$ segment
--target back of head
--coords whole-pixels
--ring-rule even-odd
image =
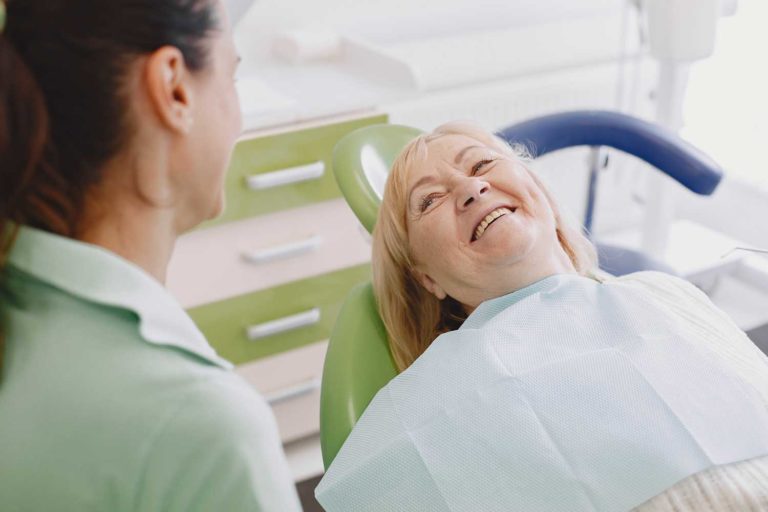
[[[513,148],[501,139],[472,123],[452,122],[440,126],[430,133],[419,136],[408,144],[396,158],[388,178],[373,235],[373,284],[380,315],[388,332],[390,348],[399,371],[403,371],[425,351],[436,337],[445,332],[458,329],[467,317],[464,306],[450,296],[440,300],[422,286],[414,272],[415,264],[409,245],[407,216],[408,190],[408,177],[412,170],[425,160],[429,143],[445,135],[464,135],[496,151],[525,159],[529,158],[525,148]],[[540,180],[531,173],[532,178],[543,192],[555,211],[557,239],[578,273],[586,275],[592,273],[597,265],[595,250],[591,243],[582,233],[580,226],[576,225],[565,215],[561,215],[554,200]]]
[[[218,29],[216,0],[1,0],[5,5],[5,23],[0,32],[0,271],[21,224],[72,238],[78,227],[86,192],[99,182],[101,167],[129,143],[134,126],[125,92],[131,64],[138,58],[165,46],[175,46],[183,55],[186,67],[194,73],[208,66],[209,35]]]
[[[123,91],[129,65],[137,58],[167,45],[178,47],[184,55],[186,65],[193,71],[206,66],[208,33],[216,29],[215,0],[6,0],[5,30],[0,35],[0,221],[29,225],[70,237],[76,226],[84,191],[99,180],[99,170],[129,139],[132,127]]]

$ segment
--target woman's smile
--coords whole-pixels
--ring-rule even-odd
[[[472,243],[478,241],[485,233],[489,229],[491,225],[495,225],[498,220],[505,216],[514,214],[517,209],[516,207],[496,207],[483,217],[481,221],[477,225],[474,230],[471,240]]]

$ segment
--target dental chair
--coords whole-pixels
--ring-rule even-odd
[[[702,195],[711,195],[722,178],[722,170],[714,161],[673,133],[653,124],[621,113],[602,111],[576,111],[543,116],[504,128],[497,133],[503,140],[525,146],[535,158],[560,149],[577,146],[609,146],[640,158],[668,175],[693,192]],[[398,374],[388,346],[385,328],[378,314],[371,284],[367,283],[350,290],[331,335],[322,378],[320,422],[323,460],[326,470],[376,392]],[[387,175],[394,159],[406,144],[422,132],[413,128],[396,125],[373,125],[352,132],[337,143],[333,158],[333,169],[341,191],[360,222],[369,232],[373,231]],[[616,276],[642,270],[672,271],[667,266],[637,251],[596,243],[601,269]],[[584,226],[589,234],[593,219],[598,170],[595,164],[591,170]]]

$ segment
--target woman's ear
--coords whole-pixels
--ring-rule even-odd
[[[162,123],[170,129],[178,133],[189,133],[193,120],[192,114],[193,102],[193,95],[190,82],[190,74],[187,68],[182,54],[178,48],[166,46],[157,50],[150,55],[145,64],[145,82],[150,103]]]
[[[447,296],[446,292],[428,275],[420,271],[415,271],[416,278],[427,291],[432,294],[440,300],[444,300]]]

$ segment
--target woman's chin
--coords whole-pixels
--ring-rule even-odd
[[[225,209],[225,200],[222,194],[214,207],[210,216],[208,220],[211,220],[217,218],[223,214]]]
[[[215,219],[222,215],[225,209],[226,203],[224,195],[222,191],[215,199],[213,203],[209,206],[207,215],[205,217],[202,221],[206,221]]]
[[[222,196],[213,204],[209,204],[208,207],[199,207],[189,212],[191,214],[178,222],[181,227],[182,225],[182,232],[186,232],[195,228],[204,222],[212,220],[217,218],[223,214],[225,203]]]
[[[491,225],[481,238],[472,243],[473,249],[477,252],[481,254],[502,259],[524,255],[532,249],[536,238],[531,230],[528,226],[522,226],[517,223],[507,222],[499,226]]]

